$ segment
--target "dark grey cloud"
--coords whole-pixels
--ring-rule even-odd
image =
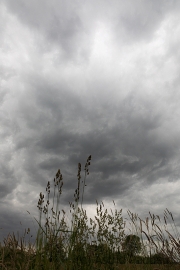
[[[7,0],[1,3],[4,27],[0,29],[2,36],[0,59],[2,59],[0,69],[0,134],[1,158],[0,202],[2,211],[0,239],[10,231],[18,231],[20,220],[27,228],[31,223],[34,236],[36,227],[32,220],[34,216],[38,217],[37,205],[39,193],[44,192],[48,181],[52,181],[59,167],[63,175],[63,191],[61,203],[62,208],[67,208],[69,201],[73,200],[74,191],[77,186],[77,178],[78,162],[82,163],[82,174],[87,157],[91,154],[92,159],[83,202],[92,214],[96,207],[95,200],[104,201],[108,204],[115,199],[117,206],[125,211],[129,208],[143,216],[150,210],[159,214],[170,205],[179,223],[179,218],[177,210],[179,183],[179,144],[180,140],[179,117],[179,67],[178,32],[179,5],[177,1],[136,1],[114,1],[110,6],[108,1],[94,1],[81,3],[77,1],[32,2],[14,1]],[[32,212],[31,217],[26,211]]]

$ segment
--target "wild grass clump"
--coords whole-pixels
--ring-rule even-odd
[[[86,212],[83,208],[83,202],[86,183],[86,179],[89,174],[89,168],[91,160],[91,156],[89,156],[85,164],[84,171],[84,177],[81,181],[81,163],[78,164],[77,183],[77,187],[74,194],[74,202],[69,202],[71,219],[70,224],[67,224],[66,219],[67,213],[62,209],[60,209],[60,202],[63,184],[63,177],[59,168],[52,183],[48,182],[46,188],[46,196],[41,191],[37,206],[39,213],[39,219],[34,218],[38,224],[38,230],[36,240],[33,245],[25,242],[25,235],[30,235],[30,229],[26,230],[24,236],[20,239],[13,234],[4,239],[4,246],[0,246],[0,269],[47,270],[64,269],[68,270],[85,269],[89,270],[92,269],[144,269],[178,269],[180,257],[180,244],[179,237],[175,223],[171,224],[172,228],[175,233],[175,237],[168,231],[168,214],[174,222],[172,215],[167,208],[164,213],[164,219],[165,225],[162,227],[159,216],[151,215],[144,221],[135,214],[128,211],[129,220],[131,228],[129,234],[125,233],[127,223],[122,216],[122,210],[107,210],[102,202],[95,201],[97,205],[95,219],[88,218]]]

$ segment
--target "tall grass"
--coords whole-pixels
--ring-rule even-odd
[[[122,209],[118,210],[107,210],[102,202],[95,201],[97,205],[95,219],[88,218],[86,212],[83,208],[83,202],[87,177],[89,174],[89,168],[91,160],[90,155],[85,163],[83,180],[81,180],[81,163],[78,164],[77,183],[77,187],[74,194],[74,202],[69,202],[71,218],[70,226],[66,221],[66,212],[60,208],[60,202],[63,184],[63,177],[59,168],[52,183],[48,182],[46,188],[46,196],[41,191],[37,206],[39,213],[39,219],[35,219],[38,225],[38,230],[36,240],[33,245],[24,241],[26,235],[30,233],[30,229],[26,230],[24,236],[20,238],[16,237],[14,233],[4,240],[4,246],[0,245],[0,269],[47,270],[64,269],[68,270],[79,269],[161,269],[175,269],[179,267],[180,253],[180,247],[179,236],[172,214],[166,209],[164,213],[164,225],[161,224],[160,217],[153,215],[149,212],[150,217],[143,220],[137,215],[128,211],[128,221],[131,227],[129,237],[125,231],[127,227],[127,223],[122,216]],[[169,216],[174,223],[169,225],[174,232],[175,236],[170,233],[168,228],[169,222]],[[130,243],[127,241],[128,239],[137,239]]]

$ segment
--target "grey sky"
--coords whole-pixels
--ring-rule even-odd
[[[1,220],[0,241],[9,232],[20,230],[20,220],[24,227],[33,227],[33,216],[38,217],[37,204],[40,192],[45,192],[47,181],[51,181],[60,167],[64,180],[62,208],[69,206],[67,201],[72,201],[77,182],[77,165],[80,161],[83,167],[88,156],[93,155],[83,202],[92,216],[96,210],[96,199],[103,202],[107,207],[114,200],[118,209],[123,209],[123,214],[128,209],[145,218],[150,210],[153,214],[162,214],[166,207],[173,213],[177,225],[180,225],[180,218],[178,209],[180,186],[179,180],[180,148],[180,93],[179,89],[180,53],[179,45],[180,41],[180,4],[178,0],[152,1],[148,0],[140,1],[96,1],[46,1],[0,0],[0,127],[0,196]],[[27,214],[26,209],[32,214],[32,218]]]

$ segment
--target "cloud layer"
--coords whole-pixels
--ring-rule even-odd
[[[180,114],[179,103],[179,75],[180,51],[179,18],[180,6],[178,1],[113,1],[91,1],[87,2],[73,1],[38,1],[25,2],[21,0],[14,1],[6,0],[0,4],[0,15],[3,22],[0,28],[0,139],[1,152],[0,181],[1,233],[1,242],[6,233],[19,230],[21,220],[26,228],[32,223],[32,218],[27,214],[27,210],[37,217],[38,212],[36,207],[39,193],[45,191],[47,181],[51,181],[60,167],[64,180],[64,187],[62,199],[62,208],[68,206],[68,202],[73,200],[74,191],[77,186],[77,162],[84,164],[91,153],[92,159],[84,199],[84,204],[93,216],[97,200],[106,202],[108,206],[113,199],[125,213],[128,208],[142,216],[147,216],[149,211],[161,215],[166,207],[173,213],[178,226],[180,219],[178,215],[179,189],[179,157],[180,133],[179,118]]]

